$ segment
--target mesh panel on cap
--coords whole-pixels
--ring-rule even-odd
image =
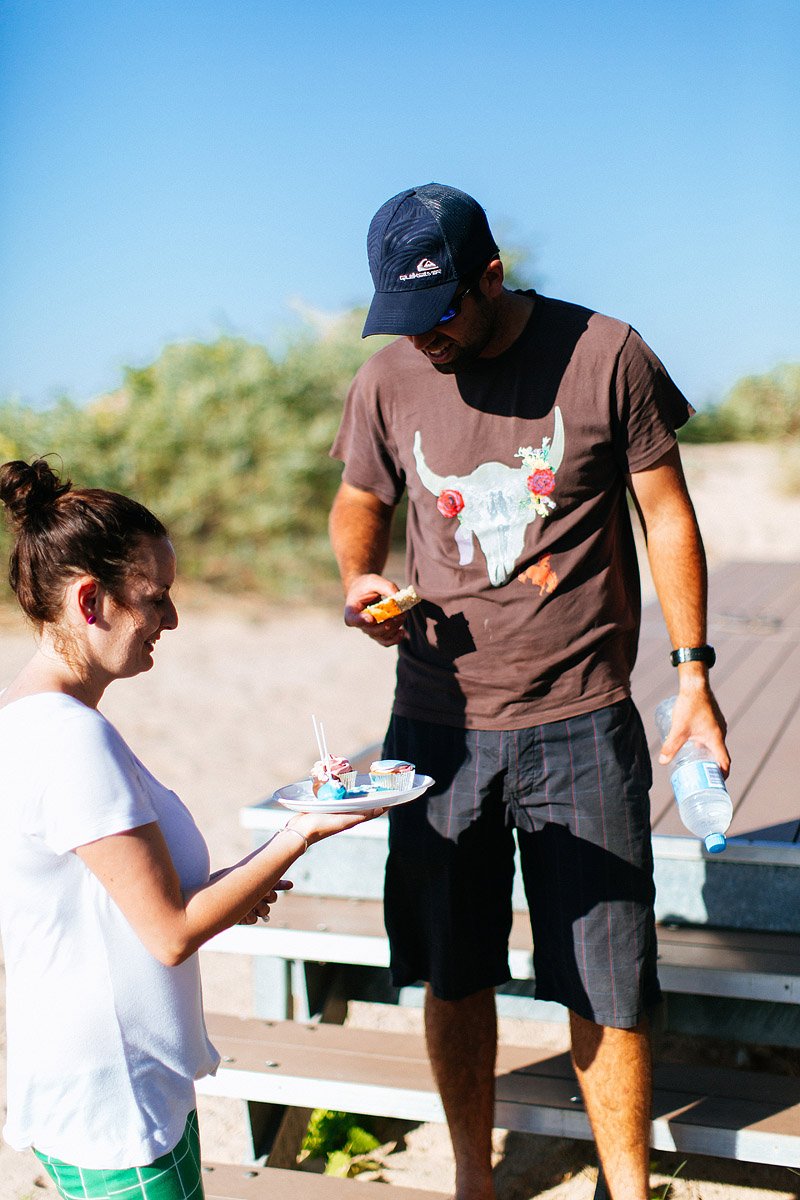
[[[417,189],[417,196],[435,220],[457,276],[462,277],[487,261],[497,248],[489,227],[484,210],[471,196],[458,189],[436,183],[432,183]]]

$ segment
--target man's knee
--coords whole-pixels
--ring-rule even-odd
[[[569,1015],[573,1059],[578,1070],[586,1071],[599,1053],[627,1055],[641,1048],[648,1050],[650,1039],[650,1024],[646,1016],[631,1028],[621,1028],[596,1023],[570,1010]]]
[[[443,1015],[450,1014],[457,1020],[460,1014],[477,1013],[484,1012],[492,1014],[496,1013],[495,989],[492,987],[481,989],[459,998],[442,998],[436,995],[430,983],[425,983],[425,999],[426,1009],[440,1011]]]

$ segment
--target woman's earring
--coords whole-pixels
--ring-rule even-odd
[[[96,623],[96,617],[94,613],[89,613],[86,619],[88,624],[92,625]]]

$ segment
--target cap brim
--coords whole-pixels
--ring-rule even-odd
[[[447,309],[458,287],[458,279],[437,286],[404,291],[376,292],[371,303],[362,333],[362,338],[375,334],[418,335],[434,328],[443,312]]]

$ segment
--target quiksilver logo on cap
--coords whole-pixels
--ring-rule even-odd
[[[400,281],[404,281],[433,276],[442,273],[441,268],[433,261],[426,257],[418,262],[414,271],[408,273],[400,274],[398,277]]]

